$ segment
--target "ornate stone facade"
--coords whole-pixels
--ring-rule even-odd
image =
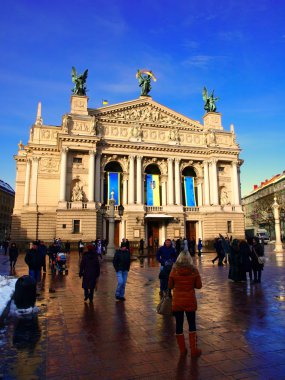
[[[239,169],[241,162],[238,157],[240,152],[232,126],[230,131],[225,131],[221,124],[221,114],[209,113],[204,116],[204,125],[157,103],[148,96],[130,101],[97,109],[87,108],[88,97],[73,95],[71,99],[71,112],[62,116],[62,126],[48,126],[43,123],[40,114],[31,129],[28,144],[20,148],[15,158],[17,162],[16,194],[12,232],[13,239],[25,241],[40,238],[50,242],[54,237],[72,241],[82,240],[87,241],[107,235],[108,219],[103,220],[99,210],[101,203],[106,202],[107,172],[120,171],[120,201],[125,209],[123,218],[116,214],[115,230],[118,242],[123,236],[133,242],[137,242],[142,238],[151,245],[151,238],[157,238],[161,244],[167,236],[172,239],[182,236],[202,237],[205,246],[219,233],[230,233],[237,237],[244,237],[244,225],[240,199]],[[160,204],[152,207],[146,203],[146,174],[149,172],[159,175]],[[194,177],[196,205],[190,208],[185,204],[184,183],[185,172]]]

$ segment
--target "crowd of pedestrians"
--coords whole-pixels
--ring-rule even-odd
[[[199,357],[202,352],[197,346],[196,323],[197,300],[195,294],[195,289],[200,289],[202,285],[200,274],[193,262],[197,246],[198,256],[202,255],[203,244],[200,238],[196,246],[195,239],[180,238],[176,240],[166,239],[163,245],[157,248],[156,258],[160,266],[159,272],[160,288],[160,294],[163,299],[170,296],[172,304],[172,311],[176,324],[176,338],[179,349],[182,356],[187,353],[185,338],[183,332],[184,316],[186,315],[188,330],[190,353],[192,357]],[[212,260],[213,264],[218,260],[218,265],[222,266],[228,263],[229,267],[228,278],[235,282],[247,281],[247,277],[253,283],[260,283],[265,261],[261,260],[264,256],[264,250],[257,237],[248,241],[220,235],[215,239],[214,246],[217,256]],[[77,243],[79,258],[79,276],[82,280],[82,287],[84,291],[84,300],[93,303],[94,293],[98,288],[98,282],[100,275],[100,266],[107,249],[107,240],[97,239],[86,245],[81,239]],[[70,241],[63,243],[59,237],[53,241],[48,248],[43,241],[33,241],[25,256],[25,261],[28,267],[29,274],[38,285],[41,281],[42,274],[47,271],[47,259],[52,270],[54,261],[59,252],[64,252],[68,255],[71,249]],[[126,239],[122,239],[120,247],[116,250],[112,261],[117,280],[117,284],[114,295],[116,301],[126,301],[125,295],[128,275],[131,263],[130,242]],[[9,254],[11,272],[14,271],[19,252],[16,243],[12,242],[7,250]],[[139,254],[143,254],[145,240],[141,239],[139,246]]]

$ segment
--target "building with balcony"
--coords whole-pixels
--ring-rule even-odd
[[[4,181],[0,180],[0,242],[9,238],[10,238],[11,226],[11,218],[13,210],[15,197],[15,193],[12,187]]]
[[[75,241],[79,240],[88,241],[108,235],[108,218],[104,218],[99,211],[101,203],[107,204],[112,190],[116,199],[115,245],[124,237],[135,243],[142,238],[151,246],[156,238],[161,245],[166,237],[173,239],[183,236],[201,238],[206,246],[219,233],[229,233],[237,237],[244,237],[244,215],[241,207],[240,188],[240,151],[232,124],[228,132],[222,127],[221,113],[209,112],[203,116],[203,123],[188,118],[158,103],[148,96],[142,96],[137,99],[96,109],[87,107],[88,97],[72,95],[70,112],[63,115],[61,126],[44,125],[41,115],[41,107],[39,103],[36,121],[30,130],[29,142],[25,145],[21,144],[15,158],[17,164],[16,195],[12,231],[13,239],[24,241],[40,238],[49,241],[56,237],[66,240]],[[124,215],[120,218],[116,209],[121,203],[124,207]]]
[[[257,228],[263,228],[267,229],[271,239],[275,239],[275,230],[274,223],[275,223],[272,210],[272,206],[274,202],[274,198],[275,196],[280,207],[280,222],[282,239],[284,238],[285,224],[285,170],[281,174],[277,174],[270,178],[263,181],[258,185],[253,185],[253,191],[243,197],[242,202],[245,215],[245,230],[252,230],[256,231]]]

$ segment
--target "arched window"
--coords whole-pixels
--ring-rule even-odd
[[[118,162],[114,161],[110,161],[112,162],[107,163],[104,169],[104,203],[109,203],[109,200],[112,194],[115,200],[115,205],[118,205],[122,203],[122,180],[121,175],[122,171],[123,171],[121,166]]]
[[[145,204],[149,206],[161,206],[161,192],[160,177],[161,173],[159,167],[155,164],[149,164],[145,169],[144,195]]]
[[[187,166],[187,167],[183,169],[182,174],[182,202],[184,206],[193,207],[197,205],[197,200],[198,195],[196,178],[197,176],[195,170],[191,167]]]

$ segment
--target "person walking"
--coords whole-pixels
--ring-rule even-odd
[[[81,258],[83,253],[84,248],[84,244],[82,240],[80,239],[78,242],[78,248],[79,258]]]
[[[176,260],[176,252],[174,248],[172,247],[172,243],[170,239],[166,239],[164,245],[159,248],[157,252],[156,257],[157,261],[161,264],[160,271],[161,273],[164,269],[165,264],[166,266],[166,261],[169,265],[170,262],[174,263]],[[165,279],[163,275],[163,277],[159,276],[160,280],[160,295],[163,295],[164,293],[167,289],[167,282],[165,282]]]
[[[250,280],[252,283],[252,266],[251,251],[247,241],[243,240],[241,240],[239,245],[240,253],[240,257],[241,281],[246,281],[247,279],[246,274],[248,271]]]
[[[178,238],[176,241],[175,245],[176,253],[177,258],[181,250],[181,246],[182,238]]]
[[[100,275],[100,266],[98,256],[95,247],[92,245],[87,245],[87,251],[83,255],[80,265],[79,277],[82,278],[82,287],[84,290],[84,301],[89,300],[91,304],[93,302],[94,290],[97,290],[97,282]]]
[[[18,255],[18,249],[15,242],[12,242],[9,251],[10,269],[11,273],[15,271],[15,266],[17,261]]]
[[[69,241],[66,241],[65,246],[65,250],[66,254],[70,254],[70,250],[71,246]]]
[[[264,264],[260,264],[258,260],[259,257],[263,257],[264,255],[264,250],[263,246],[259,243],[259,238],[255,236],[252,240],[252,250],[251,254],[252,262],[252,266],[254,277],[253,283],[260,283],[261,281],[261,272],[262,272],[264,268]]]
[[[47,248],[43,241],[42,240],[39,242],[38,249],[40,255],[41,255],[43,266],[43,272],[46,273],[46,262]]]
[[[239,243],[238,239],[233,239],[232,243],[230,246],[229,265],[230,263],[228,278],[236,282],[242,281],[241,280],[241,259],[240,252]]]
[[[179,255],[172,269],[169,277],[168,286],[169,289],[173,289],[172,304],[172,309],[176,322],[176,339],[180,351],[180,355],[186,355],[187,351],[185,343],[185,338],[183,332],[184,312],[186,315],[189,327],[189,341],[191,353],[191,357],[199,357],[202,352],[197,346],[196,323],[196,318],[197,302],[195,293],[195,289],[202,289],[202,284],[199,272],[195,267],[191,256],[188,251],[182,251]]]
[[[41,269],[43,265],[43,260],[41,254],[39,253],[38,246],[38,242],[34,241],[32,244],[32,248],[28,250],[28,251],[25,257],[25,261],[28,266],[29,270],[29,275],[34,279],[37,284],[41,281]]]
[[[142,256],[144,252],[144,239],[142,239],[144,238],[140,239],[139,246],[139,255]]]
[[[116,299],[121,301],[125,301],[125,289],[127,281],[128,274],[130,267],[130,253],[128,249],[127,248],[127,243],[125,242],[121,244],[121,248],[117,250],[116,251],[113,260],[113,265],[116,272],[116,274],[118,282],[115,294]]]
[[[199,238],[197,247],[198,251],[198,256],[201,257],[202,253],[203,243],[202,245],[202,240],[203,239]]]

